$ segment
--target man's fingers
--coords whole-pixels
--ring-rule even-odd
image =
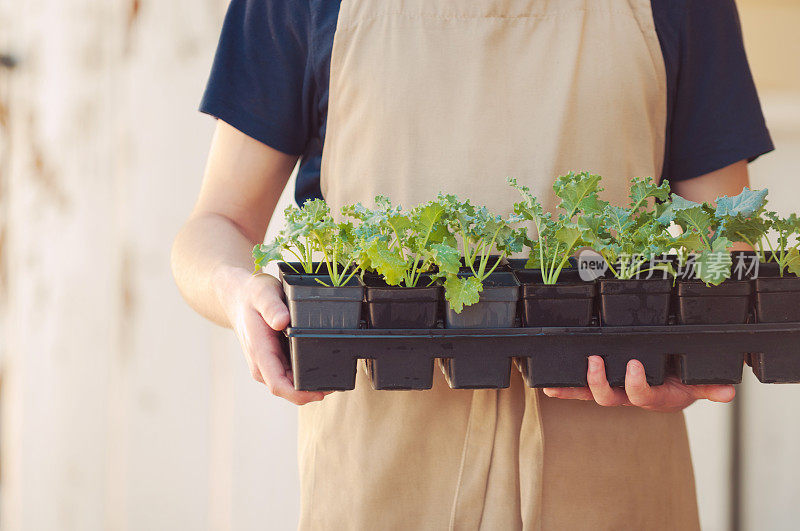
[[[731,402],[734,398],[736,393],[734,385],[700,385],[698,386],[693,386],[692,389],[694,394],[694,398],[701,399],[707,399],[711,401],[725,403]]]
[[[602,406],[611,407],[630,404],[624,391],[620,389],[612,389],[607,381],[603,359],[599,356],[590,356],[588,362],[588,368],[587,379],[592,395],[597,403]]]
[[[278,340],[274,335],[266,334],[263,348],[254,353],[254,357],[265,383],[272,394],[276,396],[287,400],[297,405],[303,405],[307,403],[324,399],[324,394],[320,392],[308,392],[295,390],[291,376],[291,371],[286,369],[282,360],[283,354]]]
[[[275,331],[280,331],[286,328],[290,323],[290,318],[288,310],[284,301],[282,287],[279,281],[275,278],[269,275],[259,275],[253,278],[257,283],[254,289],[254,300],[253,305],[259,312],[266,323]]]
[[[260,371],[259,367],[258,367],[250,356],[245,356],[247,361],[248,366],[251,377],[258,383],[265,383]]]
[[[298,391],[294,389],[291,373],[280,343],[275,331],[271,330],[264,322],[260,314],[253,311],[245,320],[241,332],[246,353],[257,369],[260,379],[254,375],[255,380],[264,382],[273,395],[283,398],[295,404],[300,405],[324,399],[324,394],[320,392],[310,392]]]
[[[593,396],[591,392],[588,388],[546,388],[542,390],[546,396],[554,398],[566,399],[587,400],[585,401],[593,400]]]
[[[650,387],[647,381],[644,366],[637,360],[632,360],[628,362],[625,383],[625,388],[628,399],[633,405],[641,407],[658,407],[659,403],[661,399],[657,391]]]

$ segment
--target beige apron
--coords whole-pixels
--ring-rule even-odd
[[[518,196],[504,183],[507,176],[517,177],[553,207],[553,177],[571,170],[589,170],[605,176],[606,198],[624,201],[631,176],[659,175],[663,158],[666,104],[665,71],[648,0],[343,0],[333,47],[328,128],[322,167],[322,190],[334,210],[357,200],[370,205],[375,194],[385,194],[407,207],[433,198],[438,191],[455,193],[506,214]],[[356,390],[330,395],[322,402],[301,408],[299,431],[303,529],[692,529],[698,527],[693,477],[683,415],[646,412],[632,407],[604,408],[589,402],[556,400],[525,387],[515,370],[509,390],[449,390],[437,368],[433,390],[420,392],[374,391],[360,369]]]

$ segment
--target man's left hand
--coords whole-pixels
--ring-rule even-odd
[[[544,393],[550,397],[563,399],[592,400],[602,406],[635,406],[652,411],[667,412],[680,411],[700,399],[726,403],[732,401],[735,395],[735,388],[731,385],[684,385],[675,377],[667,377],[663,385],[650,387],[647,382],[644,367],[639,361],[632,360],[628,363],[624,389],[610,387],[606,378],[604,362],[600,356],[590,356],[587,376],[588,388],[545,388]]]

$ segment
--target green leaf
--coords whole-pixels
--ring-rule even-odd
[[[719,237],[712,243],[712,248],[703,250],[695,259],[695,271],[698,277],[708,285],[718,285],[730,277],[732,263],[732,259],[729,250],[733,243],[724,237]]]
[[[434,225],[440,220],[445,210],[444,206],[435,202],[430,202],[418,209],[415,209],[415,217],[421,227],[428,232],[433,229]]]
[[[671,208],[671,203],[667,202],[662,203],[656,203],[655,208],[653,215],[657,222],[662,225],[668,226],[674,221],[675,217],[676,211]]]
[[[797,276],[800,276],[800,251],[796,248],[792,248],[787,252],[786,265],[786,269],[791,273]]]
[[[252,255],[254,259],[255,268],[255,272],[257,272],[271,262],[281,260],[282,256],[281,251],[281,242],[277,239],[267,244],[263,244],[257,245],[253,248]]]
[[[783,232],[797,236],[800,235],[800,218],[794,213],[785,218],[778,218],[774,220],[773,224],[776,229]]]
[[[453,311],[458,314],[462,311],[465,306],[469,306],[478,302],[483,289],[483,285],[478,279],[473,276],[465,278],[454,276],[450,276],[444,281],[445,297]]]
[[[408,266],[407,262],[394,251],[388,248],[387,242],[383,240],[373,240],[365,250],[365,252],[372,266],[379,274],[383,276],[387,284],[397,286],[405,279]]]
[[[766,237],[770,227],[769,222],[763,218],[759,216],[745,218],[737,215],[726,220],[725,225],[726,236],[732,241],[741,242],[746,242],[756,246],[760,246]]]
[[[629,231],[633,229],[635,225],[635,221],[633,217],[633,213],[623,208],[616,206],[609,206],[604,213],[607,220],[607,229],[615,232],[619,235],[624,235]]]
[[[605,204],[597,196],[601,179],[599,175],[590,174],[586,172],[571,172],[556,179],[553,186],[556,196],[561,199],[560,208],[566,212],[568,220],[580,212],[596,212],[602,210]]]
[[[572,254],[572,251],[581,239],[583,233],[577,226],[562,226],[556,231],[555,235],[558,240],[559,241],[565,244],[566,248],[565,254]]]
[[[402,240],[404,240],[407,232],[413,228],[413,224],[407,215],[401,214],[398,213],[387,217],[386,222],[392,230],[395,235]]]
[[[710,234],[715,227],[712,216],[703,204],[687,200],[673,193],[670,208],[674,214],[674,221],[683,229],[684,233],[695,233],[699,235],[704,247],[707,248],[706,240],[710,239]]]
[[[541,269],[542,264],[541,262],[539,253],[532,250],[526,262],[524,267],[527,269]]]
[[[629,196],[631,200],[630,205],[631,210],[635,212],[645,205],[648,199],[654,198],[665,202],[669,197],[670,191],[669,181],[665,180],[660,185],[656,185],[651,176],[644,178],[633,178],[631,186]]]
[[[683,254],[694,252],[699,252],[706,248],[705,242],[699,233],[693,232],[685,232],[674,239],[673,245],[679,252],[683,252]]]
[[[442,273],[456,275],[459,271],[461,264],[460,260],[461,254],[456,248],[443,244],[435,244],[431,246],[433,253],[434,262]]]
[[[764,207],[768,190],[751,190],[744,186],[742,193],[732,197],[724,196],[717,198],[716,217],[737,216],[749,217],[753,215]]]

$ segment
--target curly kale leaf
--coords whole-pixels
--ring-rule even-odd
[[[766,203],[767,189],[761,190],[754,190],[744,187],[741,193],[735,196],[722,196],[717,199],[716,216],[720,218],[737,216],[750,217],[761,211]]]
[[[474,276],[463,277],[453,276],[448,276],[444,283],[445,293],[445,297],[453,311],[457,313],[461,312],[465,306],[469,306],[478,302],[483,288],[482,282]]]

